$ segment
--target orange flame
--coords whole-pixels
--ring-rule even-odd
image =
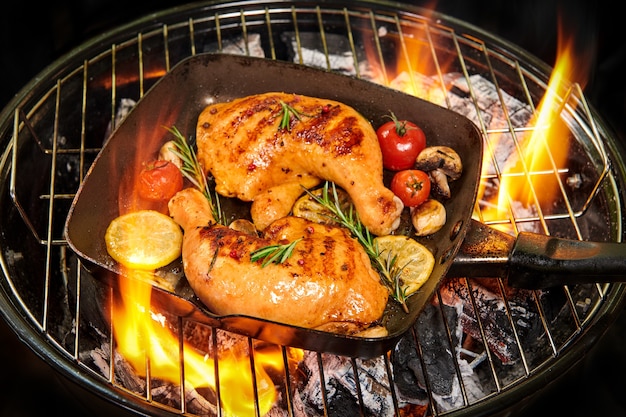
[[[257,348],[253,346],[253,352],[248,353],[247,349],[242,349],[240,353],[236,349],[217,352],[217,359],[182,341],[168,326],[165,316],[154,311],[151,307],[151,297],[153,286],[149,281],[152,273],[148,271],[128,271],[129,277],[119,277],[121,298],[112,304],[113,329],[118,351],[133,368],[138,376],[159,379],[194,389],[208,387],[216,391],[219,387],[221,406],[226,416],[256,416],[256,406],[260,416],[267,414],[273,406],[277,397],[277,390],[270,374],[284,372],[284,362],[281,347],[274,345],[263,345]],[[303,353],[297,349],[290,349],[288,353],[290,358],[301,358]],[[255,365],[251,365],[250,354]]]
[[[383,55],[380,44],[383,38],[387,37],[387,32],[382,27],[377,33],[373,44],[368,43],[364,44],[368,62],[373,66],[369,75],[375,82],[440,105],[445,105],[446,86],[443,77],[454,58],[454,54],[444,55],[435,53],[431,36],[433,21],[431,14],[435,11],[436,1],[431,1],[430,4],[424,6],[424,19],[417,21],[411,26],[403,27],[398,36],[394,41],[397,52],[392,62],[383,62]]]
[[[484,210],[482,216],[485,221],[506,219],[510,213],[514,213],[516,209],[512,207],[513,201],[522,204],[525,211],[538,212],[548,209],[561,187],[558,172],[565,169],[569,150],[570,132],[562,117],[570,91],[562,92],[573,80],[585,78],[585,68],[577,61],[574,51],[574,43],[572,39],[565,39],[560,32],[556,63],[551,75],[545,94],[541,100],[533,117],[529,123],[530,133],[525,137],[520,137],[520,157],[503,168],[496,202],[491,210]],[[510,233],[512,231],[505,225],[494,225]]]

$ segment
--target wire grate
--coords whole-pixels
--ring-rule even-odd
[[[493,199],[480,198],[474,216],[484,223],[505,227],[512,231],[531,230],[582,239],[622,241],[620,178],[615,176],[605,144],[609,141],[577,85],[559,86],[557,110],[571,137],[575,160],[559,165],[551,158],[550,169],[506,171],[504,163],[522,151],[522,143],[537,128],[530,123],[548,87],[548,70],[521,51],[512,50],[485,34],[421,9],[382,3],[310,4],[306,2],[200,4],[166,11],[153,20],[143,20],[88,45],[46,74],[1,122],[4,153],[2,165],[11,204],[3,208],[3,226],[24,239],[3,239],[3,266],[8,297],[68,367],[84,371],[89,386],[138,410],[157,414],[218,415],[232,392],[222,382],[225,372],[217,351],[237,337],[164,311],[168,324],[179,339],[178,355],[182,382],[186,373],[184,338],[201,338],[208,357],[214,360],[213,376],[218,383],[210,394],[184,386],[173,387],[151,380],[152,363],[146,358],[146,371],[133,376],[116,349],[111,325],[101,313],[117,295],[112,284],[95,280],[65,245],[62,232],[69,205],[107,136],[154,83],[182,59],[203,52],[234,53],[290,61],[349,74],[406,91],[465,114],[477,124],[485,137],[485,168],[480,182],[497,197],[498,186],[509,178],[529,184],[551,177],[559,188],[558,197],[544,205],[534,190],[535,212],[519,212],[512,197],[505,214],[491,215]],[[401,385],[397,352],[368,361],[312,352],[298,362],[288,347],[279,348],[283,371],[278,376],[279,394],[273,409],[279,415],[303,415],[303,388],[314,382],[302,380],[302,373],[315,374],[319,399],[306,397],[308,409],[327,416],[336,405],[337,384],[355,400],[354,414],[398,415],[404,412],[428,415],[459,415],[473,409],[487,409],[514,388],[534,382],[540,373],[562,361],[621,297],[622,286],[600,284],[559,289],[549,292],[514,292],[500,279],[449,278],[444,281],[431,309],[421,317],[401,347],[414,354],[420,369],[413,374],[415,391]],[[267,347],[250,338],[242,344],[249,352],[249,368],[258,382],[257,364]],[[252,412],[260,413],[259,385],[253,384]],[[437,376],[445,370],[451,376],[448,382]]]

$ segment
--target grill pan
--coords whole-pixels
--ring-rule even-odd
[[[106,252],[103,235],[110,221],[121,213],[125,199],[120,190],[125,178],[133,178],[142,165],[136,162],[150,160],[166,140],[163,126],[176,126],[188,136],[195,131],[198,115],[207,104],[265,92],[282,91],[337,100],[358,109],[375,127],[383,123],[382,116],[392,110],[399,118],[413,120],[424,127],[429,145],[447,145],[457,150],[465,166],[462,180],[453,183],[453,197],[446,205],[448,218],[446,227],[431,237],[417,239],[430,248],[436,258],[436,266],[429,280],[418,293],[409,298],[409,314],[402,313],[392,301],[383,320],[390,334],[384,338],[361,338],[313,330],[240,315],[218,316],[203,307],[183,279],[174,291],[175,295],[203,311],[210,319],[208,324],[273,343],[347,355],[368,357],[381,354],[390,349],[413,324],[452,265],[452,276],[487,277],[508,276],[508,282],[512,287],[536,289],[569,283],[594,282],[600,277],[621,279],[626,260],[626,252],[622,244],[578,241],[522,232],[515,238],[471,220],[480,174],[482,157],[482,140],[472,122],[462,116],[420,99],[361,80],[334,73],[277,61],[221,54],[202,54],[182,61],[146,94],[112,136],[99,155],[77,195],[69,213],[66,234],[69,245],[92,265],[117,274],[125,273]],[[182,266],[178,260],[160,272],[169,276],[181,275]],[[237,203],[231,208],[235,217],[241,217],[246,208]],[[471,232],[459,255],[455,257],[469,227]],[[183,312],[196,310],[177,301],[178,308]]]
[[[432,276],[422,288],[408,300],[409,314],[404,313],[396,303],[390,302],[384,319],[389,335],[383,338],[369,338],[353,337],[292,326],[244,316],[217,316],[206,310],[190,291],[183,279],[173,293],[204,312],[211,325],[277,344],[352,356],[369,357],[387,352],[413,324],[424,306],[432,297],[440,277],[445,275],[464,237],[465,224],[469,224],[482,161],[474,155],[482,146],[481,136],[472,122],[460,115],[436,105],[373,83],[334,73],[284,62],[222,54],[201,54],[182,61],[147,92],[112,135],[93,164],[76,196],[69,213],[66,228],[68,245],[101,272],[91,271],[109,279],[111,275],[124,273],[106,251],[104,235],[109,222],[121,213],[120,205],[124,198],[118,194],[124,179],[137,173],[132,170],[141,169],[141,162],[152,158],[167,139],[164,126],[175,126],[187,137],[194,132],[199,114],[209,102],[222,101],[264,92],[281,91],[330,99],[345,103],[355,108],[376,126],[384,123],[384,117],[391,109],[398,118],[413,120],[423,128],[430,145],[446,145],[455,149],[465,163],[463,177],[451,183],[453,197],[446,203],[447,223],[436,235],[421,240],[434,253],[436,261]],[[174,262],[161,271],[165,275],[180,274],[181,262]],[[182,312],[194,309],[177,299],[175,303]],[[247,208],[239,205],[232,208],[241,212]],[[223,210],[228,211],[228,205],[222,204]]]

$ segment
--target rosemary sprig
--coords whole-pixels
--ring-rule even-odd
[[[211,206],[213,216],[216,222],[223,224],[223,216],[221,210],[220,202],[217,193],[213,199],[210,188],[194,150],[176,126],[170,128],[166,127],[169,132],[173,134],[174,138],[174,143],[177,149],[172,149],[172,152],[181,159],[182,163],[181,172],[189,181],[205,195]]]
[[[278,244],[265,246],[250,253],[252,263],[263,259],[262,268],[272,263],[280,264],[286,261],[292,254],[294,249],[298,242],[302,240],[302,237],[287,244]]]
[[[363,247],[370,259],[373,265],[380,274],[382,283],[386,286],[392,296],[402,307],[404,311],[408,313],[408,308],[406,303],[407,295],[402,286],[400,277],[402,271],[406,265],[401,267],[397,265],[397,256],[393,256],[390,252],[387,257],[382,256],[374,237],[366,227],[361,222],[352,204],[347,212],[342,209],[335,184],[327,181],[324,185],[322,193],[319,197],[308,190],[305,190],[311,198],[331,212],[336,219],[343,227],[347,228]],[[329,186],[332,186],[332,197],[329,192]]]
[[[281,122],[279,125],[279,129],[285,129],[289,131],[291,130],[291,121],[292,117],[294,117],[301,122],[301,116],[305,116],[310,117],[310,116],[299,111],[294,108],[288,104],[281,100],[280,102],[281,108]]]
[[[400,278],[401,274],[405,267],[411,263],[412,261],[407,262],[406,264],[400,267],[397,263],[397,255],[389,251],[386,256],[381,259],[376,258],[379,262],[380,266],[379,270],[383,281],[389,290],[393,298],[400,303],[403,309],[407,313],[409,313],[408,307],[406,303],[408,296],[406,292],[407,288],[402,286],[402,281]],[[382,254],[376,246],[376,250],[381,256]]]

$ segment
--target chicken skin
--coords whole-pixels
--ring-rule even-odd
[[[241,314],[297,326],[347,334],[358,332],[380,319],[388,302],[388,291],[381,283],[378,274],[372,267],[368,256],[358,242],[343,228],[319,224],[291,216],[283,217],[267,227],[262,237],[253,236],[215,223],[210,206],[205,196],[194,188],[187,188],[177,193],[169,202],[170,215],[184,230],[182,257],[185,274],[191,287],[202,302],[212,311],[220,315]],[[263,260],[251,261],[251,252],[269,245],[288,243],[298,240],[290,257],[282,263],[262,264]]]
[[[252,219],[259,230],[263,230],[274,221],[289,214],[294,203],[304,190],[327,180],[335,183],[349,194],[361,221],[374,235],[387,235],[398,227],[403,204],[383,183],[382,157],[376,134],[370,123],[353,108],[335,101],[298,95],[272,92],[236,99],[230,102],[213,104],[205,108],[199,116],[196,133],[199,160],[205,171],[215,178],[217,192],[222,195],[252,202],[251,211]]]

